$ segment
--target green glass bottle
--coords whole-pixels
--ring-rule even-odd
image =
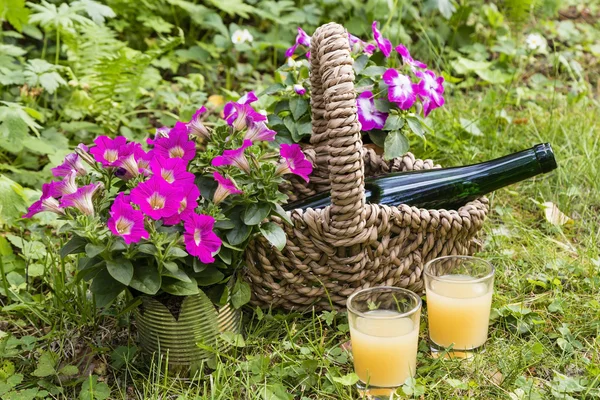
[[[403,204],[430,209],[455,209],[481,196],[514,183],[527,179],[536,175],[549,172],[557,168],[554,153],[549,143],[536,145],[532,148],[483,163],[459,167],[393,173],[365,180],[366,203],[376,203],[386,205],[396,205]],[[288,204],[283,208],[287,210],[312,208],[317,209],[330,205],[329,193],[325,192],[299,201]]]

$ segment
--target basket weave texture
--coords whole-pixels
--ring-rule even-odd
[[[293,210],[289,214],[293,223],[292,227],[276,217],[271,218],[285,230],[288,242],[281,252],[260,235],[251,241],[245,253],[246,261],[245,275],[252,288],[252,303],[261,306],[302,310],[312,306],[318,309],[344,308],[347,297],[358,290],[375,286],[387,285],[407,288],[419,292],[423,290],[422,271],[424,263],[439,256],[472,254],[480,246],[475,237],[482,226],[488,211],[488,200],[484,197],[469,203],[457,210],[426,210],[406,205],[390,206],[364,203],[364,175],[373,176],[390,172],[436,168],[431,160],[419,160],[409,153],[400,158],[386,162],[372,150],[363,147],[357,112],[353,65],[346,30],[338,24],[330,23],[318,28],[311,39],[311,92],[312,126],[311,147],[305,151],[315,167],[309,185],[295,180],[287,189],[292,200],[330,189],[332,204],[322,209]]]

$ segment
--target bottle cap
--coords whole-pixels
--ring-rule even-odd
[[[549,143],[537,144],[539,145],[534,146],[534,151],[541,168],[543,174],[551,171],[557,168],[557,164],[554,153],[550,144]]]

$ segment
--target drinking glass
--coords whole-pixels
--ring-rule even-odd
[[[422,302],[419,296],[409,290],[385,286],[360,290],[348,298],[347,305],[354,365],[359,380],[357,387],[362,396],[376,399],[381,398],[388,399],[390,395],[410,377],[415,376],[420,314]]]
[[[488,329],[493,292],[494,268],[489,262],[480,258],[465,256],[446,256],[429,261],[424,268],[424,279],[426,287],[426,297],[430,347],[433,355],[437,357],[442,350],[448,357],[469,358],[485,344],[488,334]]]

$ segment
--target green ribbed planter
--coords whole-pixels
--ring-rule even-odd
[[[228,304],[217,309],[204,293],[188,296],[183,300],[179,316],[177,320],[163,304],[151,297],[143,297],[141,306],[134,310],[141,349],[147,355],[162,355],[169,365],[169,373],[178,375],[195,372],[203,363],[214,357],[214,353],[200,347],[198,343],[218,351],[224,351],[230,346],[219,338],[221,333],[226,332],[241,333],[241,310],[237,310]]]

